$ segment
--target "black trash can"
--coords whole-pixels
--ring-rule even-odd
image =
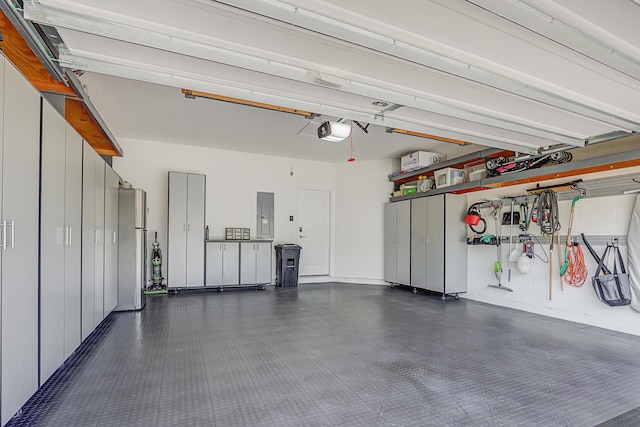
[[[297,287],[298,281],[299,262],[301,246],[294,244],[280,244],[275,245],[276,257],[276,286],[285,287]]]

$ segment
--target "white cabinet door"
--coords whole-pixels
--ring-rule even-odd
[[[427,224],[429,220],[427,217],[427,197],[411,199],[411,285],[416,288],[426,289],[427,283]]]
[[[1,308],[2,341],[1,402],[2,406],[0,424],[4,425],[37,389],[38,385],[38,283],[39,185],[40,95],[9,62],[5,60],[4,88],[2,182],[2,221],[6,221],[7,249],[2,251],[1,288],[2,295]]]
[[[397,273],[397,284],[410,285],[410,262],[411,228],[410,217],[411,213],[410,200],[405,200],[407,201],[396,202],[397,208],[396,228],[397,236],[397,251],[396,255]]]
[[[86,141],[83,145],[82,216],[82,321],[82,340],[85,340],[94,329],[95,325],[94,314],[95,274],[95,260],[97,235],[95,227],[95,213],[96,205],[95,183],[96,179],[95,175],[96,163],[94,150]]]
[[[119,199],[118,195],[120,178],[114,170],[109,166],[105,164],[105,242],[104,265],[104,318],[116,307],[118,300],[117,267],[118,261],[118,213]]]
[[[4,217],[2,209],[2,205],[3,193],[2,189],[4,180],[3,181],[2,167],[4,158],[2,149],[4,137],[4,80],[6,61],[5,57],[0,54],[0,220]],[[5,413],[2,402],[4,389],[1,384],[2,380],[2,372],[3,368],[2,361],[2,349],[1,345],[2,339],[2,335],[3,326],[2,319],[4,319],[3,312],[4,301],[2,295],[2,284],[3,270],[2,266],[3,262],[3,252],[5,251],[0,248],[0,425],[4,425],[10,415],[5,416]],[[0,240],[3,235],[3,230],[0,230]]]
[[[240,251],[240,247],[239,243],[233,242],[228,243],[223,243],[223,256],[222,279],[222,285],[239,285],[239,273]]]
[[[222,284],[223,249],[223,242],[207,242],[206,247],[206,286],[218,286]]]
[[[236,242],[207,242],[206,257],[206,286],[213,286],[211,287],[239,285],[240,244]]]
[[[395,203],[388,203],[384,205],[384,280],[391,283],[397,283],[396,251],[397,244],[396,233],[397,212]]]
[[[169,287],[178,288],[186,286],[187,266],[187,236],[186,232],[187,222],[187,174],[173,172],[169,172],[169,197],[168,220],[167,281]]]
[[[94,270],[94,328],[98,326],[103,320],[105,315],[104,306],[104,261],[105,237],[105,163],[99,155],[94,152],[93,159],[95,163],[95,184],[94,188],[95,194],[95,201],[94,222],[96,237],[95,247]]]
[[[186,246],[187,260],[186,283],[187,287],[202,287],[204,276],[204,244],[205,222],[205,176],[196,174],[187,174],[187,237]]]
[[[66,157],[65,190],[65,224],[67,228],[67,243],[65,247],[64,300],[65,321],[64,332],[65,341],[64,348],[64,359],[68,358],[80,344],[82,336],[81,331],[81,245],[82,211],[82,138],[70,125],[66,123]]]
[[[426,261],[427,269],[427,290],[444,293],[445,289],[445,271],[444,267],[445,245],[448,243],[445,238],[444,201],[445,195],[436,195],[438,196],[427,197],[427,215],[428,219],[427,226],[427,257]]]
[[[256,243],[242,242],[240,244],[240,285],[251,285],[256,283],[256,253],[257,255],[256,247]]]
[[[384,258],[385,268],[384,279],[388,282],[406,285],[410,285],[410,280],[411,268],[410,264],[411,242],[411,205],[409,200],[385,204],[385,225],[384,236],[385,254]]]
[[[256,275],[255,284],[270,284],[272,275],[271,269],[272,253],[272,248],[271,243],[263,242],[265,243],[256,243]]]
[[[63,362],[65,358],[64,353],[65,295],[64,291],[65,271],[65,246],[67,242],[67,231],[65,223],[65,201],[66,125],[63,117],[47,102],[43,100],[42,119],[42,127],[41,208],[44,213],[41,217],[40,230],[41,263],[40,298],[40,384],[44,383]]]

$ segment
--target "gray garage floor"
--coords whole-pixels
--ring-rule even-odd
[[[442,301],[436,296],[414,294],[406,289],[364,285],[316,284],[293,289],[244,290],[151,297],[142,313],[113,313],[67,364],[26,406],[21,417],[12,419],[11,426],[189,426],[460,426],[540,426],[640,425],[640,338],[469,301]]]

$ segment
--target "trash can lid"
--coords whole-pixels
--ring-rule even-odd
[[[300,246],[296,244],[288,243],[284,243],[286,244],[281,244],[275,245],[275,248],[280,249],[301,249],[301,246]]]

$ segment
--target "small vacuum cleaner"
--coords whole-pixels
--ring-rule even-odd
[[[152,277],[151,284],[144,293],[148,295],[159,294],[166,294],[168,293],[166,285],[163,284],[162,267],[162,254],[159,243],[157,239],[157,231],[155,234],[155,239],[152,245],[151,257]]]

